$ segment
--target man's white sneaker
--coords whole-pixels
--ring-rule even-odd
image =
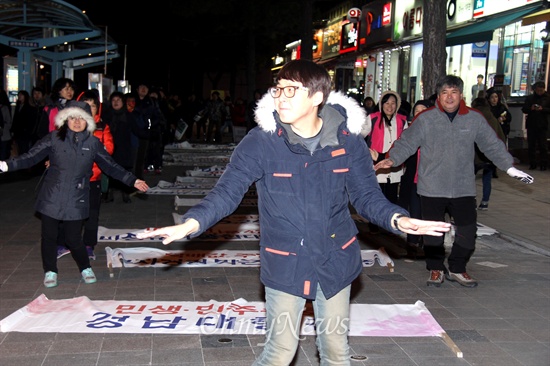
[[[442,270],[431,270],[430,273],[430,277],[427,281],[427,286],[431,286],[440,287],[441,285],[444,281],[444,271]]]
[[[459,273],[455,273],[449,272],[446,276],[447,280],[454,282],[458,282],[459,284],[463,286],[473,288],[471,287],[475,287],[479,284],[476,280],[469,276],[467,272]]]

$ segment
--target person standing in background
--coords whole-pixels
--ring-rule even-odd
[[[492,188],[492,179],[496,168],[492,162],[482,153],[476,143],[475,148],[476,152],[475,157],[475,174],[481,169],[483,173],[482,178],[482,199],[478,207],[478,210],[487,211]],[[505,143],[505,135],[498,120],[495,117],[491,111],[489,104],[486,98],[477,98],[472,101],[471,107],[480,111],[499,138]]]
[[[538,81],[533,86],[533,93],[526,98],[522,108],[522,112],[527,115],[526,122],[529,164],[529,170],[535,170],[539,165],[541,171],[547,170],[548,163],[547,134],[550,112],[550,96],[546,91],[544,82]],[[537,160],[537,147],[539,155]]]
[[[363,107],[368,115],[375,111],[376,111],[375,104],[376,104],[373,98],[369,96],[368,96],[364,98],[363,103]]]
[[[140,147],[138,153],[138,160],[144,159],[143,166],[140,167],[141,161],[136,165],[136,169],[142,169],[141,175],[149,173],[161,174],[162,156],[159,156],[160,152],[160,145],[162,142],[161,131],[161,127],[163,116],[158,105],[149,95],[149,86],[143,82],[138,84],[137,91],[137,96],[135,99],[135,109],[142,117],[148,127],[149,133],[149,139],[144,145],[140,140]]]
[[[477,75],[477,83],[473,85],[471,89],[472,97],[472,101],[479,96],[479,92],[485,92],[486,88],[485,84],[483,82],[484,77],[482,74],[478,74],[480,75]]]
[[[221,126],[220,131],[222,135],[226,127],[227,127],[229,135],[230,135],[231,141],[233,141],[233,124],[232,113],[234,106],[234,105],[231,100],[230,96],[226,96],[224,100],[225,113],[224,116],[225,116],[223,125]]]
[[[12,120],[11,107],[7,93],[5,90],[0,90],[0,134],[1,132],[0,141],[0,159],[3,160],[7,159],[11,156],[12,144],[12,134],[11,130],[12,124]]]
[[[105,120],[109,125],[114,142],[114,151],[112,155],[114,160],[129,172],[134,172],[135,157],[139,146],[139,139],[146,139],[148,136],[144,123],[138,112],[131,112],[126,108],[125,97],[121,92],[115,91],[110,95],[109,100],[110,104],[105,111]],[[113,190],[120,190],[123,203],[131,203],[130,195],[131,191],[127,186],[115,181],[110,183],[111,189],[109,193],[109,199],[113,200]]]
[[[213,143],[220,144],[222,139],[221,128],[222,122],[225,118],[226,111],[224,102],[220,99],[220,93],[217,91],[213,91],[211,94],[211,98],[206,104],[205,112],[204,117],[208,119],[208,123],[206,141],[208,143]],[[212,135],[214,132],[214,139],[212,139]]]
[[[166,99],[163,92],[161,94],[161,89],[153,89],[149,91],[149,96],[154,105],[157,110],[158,118],[158,123],[151,126],[150,135],[150,139],[147,166],[148,164],[148,171],[151,172],[151,165],[155,174],[161,174],[162,170],[163,162],[162,158],[164,153],[164,148],[165,144],[168,139],[167,135],[170,133],[169,121],[170,113]]]
[[[30,103],[34,110],[35,118],[32,135],[32,145],[39,139],[38,135],[38,131],[40,124],[41,117],[43,112],[43,109],[46,103],[45,96],[43,89],[35,86],[31,92],[31,98]]]
[[[400,183],[398,204],[409,211],[411,217],[420,219],[422,218],[421,211],[420,198],[417,191],[417,183],[418,179],[417,172],[418,159],[420,158],[420,149],[419,149],[405,161],[404,166],[405,170]],[[423,252],[419,250],[422,246],[422,236],[413,234],[407,234],[407,240],[406,244],[407,256],[412,259],[416,259],[423,256]],[[433,106],[432,102],[426,99],[417,101],[413,107],[413,118],[409,126],[413,123],[416,116],[427,109]]]
[[[33,143],[32,138],[34,128],[36,121],[36,110],[30,103],[30,94],[25,90],[20,90],[18,93],[18,97],[14,111],[13,122],[11,129],[16,147],[17,155],[20,155],[28,152]]]
[[[73,100],[76,90],[76,83],[71,79],[62,77],[56,80],[53,84],[49,103],[44,106],[42,114],[37,131],[37,137],[40,139],[48,134],[55,129],[55,117],[59,111],[60,111],[66,106],[67,102]]]
[[[259,101],[262,97],[264,93],[259,89],[255,89],[253,95],[253,100],[249,102],[246,109],[247,109],[247,116],[246,120],[247,124],[247,133],[252,129],[257,126],[257,122],[255,120],[254,114],[258,103]]]
[[[508,147],[508,136],[510,132],[510,127],[512,119],[512,115],[503,100],[501,92],[498,91],[493,88],[489,88],[486,93],[486,97],[489,103],[490,110],[499,123],[501,127],[505,137],[505,142]]]

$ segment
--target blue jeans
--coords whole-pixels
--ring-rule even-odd
[[[290,364],[295,356],[299,344],[302,315],[306,301],[304,298],[293,295],[266,287],[266,318],[267,322],[266,343],[263,351],[253,364],[253,366],[285,366]],[[318,285],[316,299],[312,302],[315,315],[316,343],[321,359],[320,365],[350,365],[348,340],[349,326],[350,284],[328,300]]]
[[[483,169],[482,180],[482,202],[489,202],[490,197],[492,188],[492,178],[493,172],[495,168],[491,163],[484,163],[486,164],[475,165],[475,173],[477,173],[479,169]]]

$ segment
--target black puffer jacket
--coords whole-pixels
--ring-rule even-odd
[[[40,162],[48,156],[50,163],[39,191],[35,207],[38,212],[59,220],[78,220],[87,218],[89,214],[89,182],[92,175],[92,167],[94,160],[104,173],[123,182],[129,186],[133,186],[137,178],[117,164],[107,152],[100,140],[92,135],[96,125],[92,117],[86,114],[87,129],[81,132],[74,132],[68,129],[64,140],[60,138],[58,130],[53,131],[37,142],[28,153],[7,161],[8,171],[12,171],[28,168]],[[61,127],[68,116],[81,115],[86,113],[82,109],[74,107],[66,108],[56,116],[56,127]]]

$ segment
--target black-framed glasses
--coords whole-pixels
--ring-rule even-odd
[[[295,96],[296,90],[303,90],[308,92],[309,88],[301,86],[288,86],[284,87],[273,87],[269,89],[269,91],[270,95],[274,98],[279,98],[281,95],[283,91],[285,93],[284,94],[287,98],[291,98]]]

